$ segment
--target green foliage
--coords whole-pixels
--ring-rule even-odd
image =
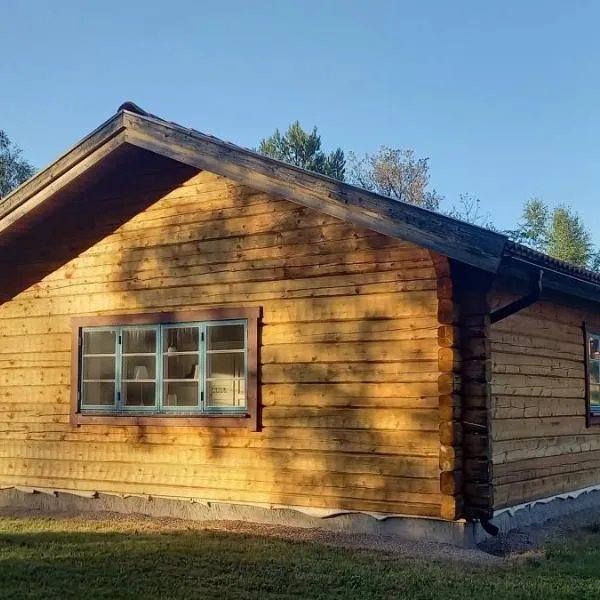
[[[517,230],[508,233],[514,238],[514,239],[537,250],[544,252],[546,250],[548,241],[548,227],[550,211],[547,205],[541,200],[537,198],[533,198],[528,200],[524,203],[522,215],[522,221]]]
[[[428,189],[430,179],[428,158],[417,158],[413,150],[394,148],[382,146],[378,152],[372,155],[366,154],[360,159],[354,153],[350,153],[350,181],[360,187],[401,201],[432,210],[438,210],[442,197],[434,190]]]
[[[283,135],[277,128],[273,135],[261,141],[258,149],[259,153],[287,163],[343,181],[345,176],[345,157],[343,151],[339,148],[329,154],[325,154],[321,149],[321,138],[315,126],[310,133],[302,128],[299,122],[295,120]]]
[[[580,266],[589,266],[592,258],[593,248],[590,232],[586,228],[580,216],[569,208],[564,206],[556,208],[552,213],[548,230],[547,253],[553,256]]]
[[[4,131],[0,130],[0,198],[6,196],[23,182],[33,175],[35,171],[32,165],[23,158],[21,149],[12,142]]]
[[[595,250],[590,231],[586,227],[582,219],[572,208],[563,205],[552,209],[539,198],[528,199],[524,204],[521,222],[516,230],[505,232],[514,240],[546,253],[555,258],[569,262],[575,265],[596,270],[600,269],[600,254]]]

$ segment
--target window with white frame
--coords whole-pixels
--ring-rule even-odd
[[[82,326],[79,330],[78,412],[83,415],[105,414],[124,415],[200,415],[245,413],[248,409],[248,319],[229,319],[229,320],[162,323]]]

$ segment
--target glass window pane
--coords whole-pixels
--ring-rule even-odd
[[[163,363],[163,379],[198,379],[199,375],[198,362],[198,354],[184,355],[165,355]]]
[[[124,382],[122,386],[122,400],[124,406],[154,406],[156,399],[156,387],[154,382],[133,382]]]
[[[123,330],[123,354],[146,353],[156,353],[156,329],[151,329],[135,328],[133,329],[127,329]]]
[[[216,353],[207,355],[207,378],[222,378],[245,377],[245,354],[240,351],[235,353]]]
[[[191,352],[199,350],[199,327],[169,327],[164,329],[163,351],[168,353],[183,352]]]
[[[208,328],[208,350],[232,350],[237,349],[242,351],[245,347],[245,326],[238,324],[225,324],[221,325],[210,325]]]
[[[590,386],[590,410],[595,413],[600,413],[600,385],[594,385],[596,384]]]
[[[122,371],[122,378],[129,380],[152,380],[156,379],[156,360],[155,356],[124,356],[122,362],[123,362]]]
[[[115,360],[114,356],[88,356],[83,358],[83,376],[84,380],[115,380]]]
[[[164,407],[191,407],[198,406],[198,382],[169,382],[164,384],[163,395],[164,393],[163,401]]]
[[[236,408],[245,407],[246,403],[246,385],[245,380],[241,379],[235,380],[230,380],[221,379],[215,380],[207,381],[207,407],[220,408]]]
[[[116,348],[116,331],[97,331],[89,330],[83,332],[83,354],[115,354]]]
[[[594,360],[589,360],[589,375],[591,384],[600,384],[600,361]]]
[[[589,336],[589,359],[600,360],[600,335],[593,334]]]
[[[82,407],[91,406],[111,406],[114,404],[115,392],[115,386],[114,382],[87,382],[83,384],[81,404]]]

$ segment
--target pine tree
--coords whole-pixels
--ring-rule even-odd
[[[258,149],[259,153],[293,165],[343,181],[345,174],[345,159],[343,151],[339,148],[329,154],[325,154],[321,149],[321,138],[315,126],[310,133],[303,129],[298,121],[292,123],[283,135],[277,128],[273,135],[261,141]]]

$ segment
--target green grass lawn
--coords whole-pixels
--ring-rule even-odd
[[[476,567],[457,562],[438,563],[429,561],[402,559],[388,554],[332,548],[310,543],[214,531],[178,530],[173,527],[144,526],[132,521],[114,522],[72,519],[0,518],[0,598],[80,598],[143,599],[192,598],[238,600],[245,599],[391,599],[395,598],[499,600],[508,598],[539,599],[600,599],[600,533],[585,530],[560,545],[549,546],[538,556],[508,561],[501,567]]]

